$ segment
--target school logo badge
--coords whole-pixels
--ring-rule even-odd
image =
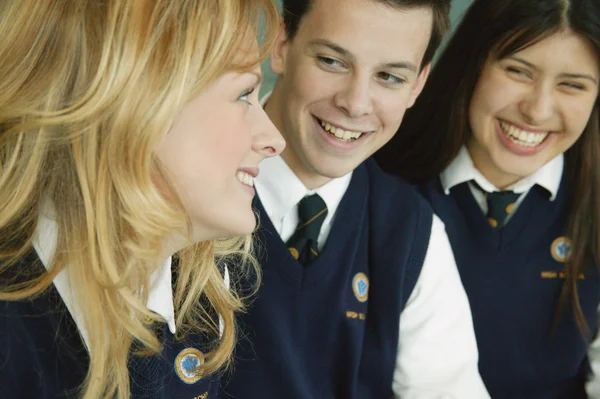
[[[554,259],[558,262],[565,263],[570,259],[572,252],[572,243],[570,239],[566,237],[557,237],[553,242],[551,246],[551,254]]]
[[[359,302],[363,303],[367,301],[368,297],[369,283],[367,276],[363,273],[357,273],[354,277],[352,282],[352,286],[354,294]]]
[[[175,372],[182,381],[187,384],[194,384],[202,378],[203,374],[200,368],[204,362],[204,354],[200,351],[194,348],[186,348],[179,353],[176,358],[174,364]]]

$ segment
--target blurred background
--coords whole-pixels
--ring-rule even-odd
[[[464,12],[468,7],[471,4],[472,0],[453,0],[452,5],[451,15],[452,25],[455,26],[462,16]],[[262,67],[265,76],[263,84],[261,88],[261,94],[269,91],[272,89],[276,76],[271,72],[267,62],[265,62]],[[276,1],[281,8],[281,0],[276,0]],[[449,32],[449,36],[453,32]]]

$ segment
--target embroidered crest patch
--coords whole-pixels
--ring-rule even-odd
[[[352,283],[352,287],[354,294],[359,302],[366,302],[368,298],[369,282],[367,276],[363,273],[357,273],[354,277]]]
[[[194,348],[186,348],[178,354],[174,362],[175,372],[182,381],[187,384],[194,384],[202,378],[202,372],[201,367],[204,362],[204,354],[200,351]]]
[[[558,262],[565,263],[570,259],[572,252],[572,243],[570,239],[566,237],[557,237],[553,242],[551,246],[551,254],[554,259]]]

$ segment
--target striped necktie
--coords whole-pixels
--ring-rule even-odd
[[[298,203],[298,212],[299,222],[293,235],[286,243],[291,254],[296,259],[304,266],[306,266],[319,255],[317,242],[321,227],[327,215],[328,210],[326,204],[318,194],[315,194],[304,198]]]
[[[521,194],[516,193],[512,191],[503,191],[487,192],[474,181],[472,181],[475,187],[484,193],[487,202],[488,210],[487,217],[489,222],[492,227],[501,229],[505,226],[508,217],[513,210],[515,204]]]

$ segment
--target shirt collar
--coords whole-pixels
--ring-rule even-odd
[[[175,321],[171,277],[171,269],[172,259],[170,256],[150,277],[150,290],[147,305],[148,309],[158,314],[165,319],[171,332],[175,334]],[[37,230],[33,240],[33,246],[43,264],[46,269],[51,262],[55,251],[58,231],[56,222],[42,212],[39,217]],[[89,352],[89,337],[83,322],[83,313],[76,302],[69,277],[69,268],[65,267],[56,277],[53,282],[57,290],[76,324]]]
[[[283,219],[298,203],[301,199],[308,195],[319,194],[327,205],[328,212],[323,224],[328,224],[334,216],[341,200],[351,181],[352,172],[342,177],[333,179],[324,185],[314,190],[308,190],[280,156],[276,156],[262,161],[260,165],[260,174],[255,180],[255,187],[262,203],[270,219],[275,222]]]
[[[500,191],[481,174],[474,165],[466,146],[462,146],[457,156],[440,176],[440,180],[445,194],[449,194],[451,188],[459,184],[473,180],[484,190],[488,192]],[[550,200],[552,201],[556,198],[562,177],[564,165],[564,155],[561,153],[544,165],[534,173],[518,181],[505,189],[519,193],[523,193],[527,191],[536,184],[546,189],[551,195]]]

